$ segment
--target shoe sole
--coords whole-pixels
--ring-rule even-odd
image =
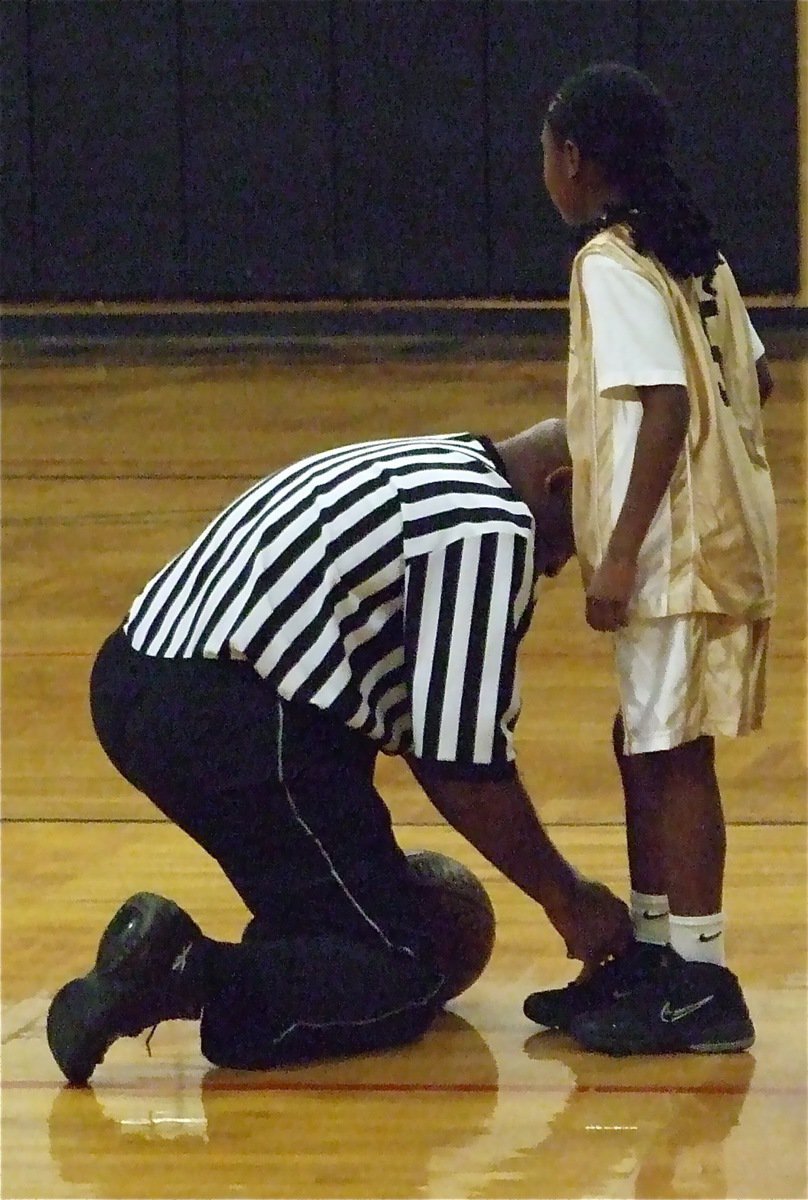
[[[726,1053],[739,1052],[749,1049],[754,1044],[755,1038],[754,1031],[723,1041],[712,1040],[707,1043],[694,1043],[687,1048],[691,1051],[698,1053]]]
[[[636,1055],[674,1054],[681,1053],[719,1054],[741,1052],[747,1050],[753,1045],[755,1038],[754,1029],[744,1023],[725,1027],[711,1035],[708,1039],[667,1046],[654,1045],[637,1040],[633,1042],[611,1042],[607,1039],[598,1039],[576,1034],[576,1039],[583,1048],[617,1057]]]
[[[535,1015],[526,1011],[525,1016],[538,1026],[547,1030],[565,1033],[566,1034],[570,1033],[573,1021],[579,1016],[584,1015],[583,1011],[577,1012],[573,1015],[563,1019],[544,1019],[539,1015]]]
[[[127,1001],[105,986],[107,979],[120,983],[137,977],[147,955],[153,952],[157,940],[176,940],[177,921],[197,927],[183,910],[171,901],[149,893],[138,893],[124,902],[113,917],[100,939],[95,965],[87,974],[70,981],[57,992],[49,1008],[46,1027],[47,1039],[53,1057],[70,1084],[85,1084],[118,1034],[109,1032],[115,1029],[118,1015]],[[128,939],[121,934],[131,928],[131,919],[124,915],[130,907],[139,924]]]
[[[567,1032],[573,1017],[565,1020],[559,1019],[557,1013],[551,1020],[531,1008],[526,1002],[523,1006],[524,1015],[532,1022],[544,1028],[552,1030],[556,1030]],[[577,1012],[575,1016],[581,1015]]]

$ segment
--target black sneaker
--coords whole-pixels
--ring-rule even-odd
[[[615,1055],[675,1053],[679,1052],[724,1053],[746,1050],[754,1043],[755,1030],[737,978],[727,967],[709,963],[687,962],[670,950],[665,970],[627,997],[597,1011],[581,1014],[571,1024],[570,1031],[577,1042],[585,1048]]]
[[[201,930],[188,914],[172,901],[149,893],[139,893],[129,898],[115,914],[100,939],[95,965],[86,975],[66,983],[52,1000],[47,1017],[47,1036],[50,1049],[59,1067],[71,1083],[86,1083],[110,1046],[119,1036],[135,1036],[166,1019],[197,1018],[201,1015],[201,972],[188,956],[202,938]]]
[[[564,987],[536,992],[528,996],[522,1009],[529,1019],[543,1026],[568,1032],[573,1020],[581,1015],[604,1007],[627,996],[656,974],[669,951],[667,947],[634,941],[625,952],[596,968],[588,978],[580,982],[574,981]]]

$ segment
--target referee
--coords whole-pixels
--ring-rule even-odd
[[[382,440],[350,445],[306,458],[258,482],[232,503],[147,585],[97,656],[90,683],[91,711],[99,741],[117,770],[217,861],[253,916],[240,944],[214,942],[171,900],[139,892],[118,910],[101,938],[95,967],[57,992],[47,1017],[50,1048],[68,1080],[86,1082],[112,1042],[174,1017],[201,1018],[201,1051],[216,1065],[254,1069],[395,1045],[422,1035],[440,1007],[441,978],[428,952],[406,883],[406,858],[394,839],[389,811],[372,782],[378,752],[402,756],[439,813],[501,872],[543,908],[573,957],[595,964],[622,947],[630,932],[626,908],[605,887],[580,877],[550,841],[517,774],[513,736],[520,706],[516,652],[531,620],[537,577],[555,575],[574,553],[570,509],[571,469],[563,421],[550,419],[499,443],[468,433]]]

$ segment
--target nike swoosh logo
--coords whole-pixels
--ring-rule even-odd
[[[671,1007],[670,1002],[666,1001],[660,1012],[660,1017],[663,1022],[668,1023],[674,1023],[697,1011],[709,1003],[715,998],[713,993],[693,1003],[676,1008]]]
[[[720,931],[712,935],[705,935],[703,934],[699,935],[699,941],[703,943],[710,942],[717,939],[721,936],[721,931]]]
[[[644,911],[642,914],[643,919],[651,921],[665,918],[669,916],[669,911],[655,913]]]

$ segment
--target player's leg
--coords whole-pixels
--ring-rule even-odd
[[[704,735],[662,752],[641,757],[650,759],[658,775],[663,794],[660,847],[666,866],[671,922],[671,933],[675,950],[684,954],[678,922],[685,918],[706,918],[712,915],[716,926],[696,941],[685,957],[724,963],[723,916],[723,886],[726,852],[726,829],[721,796],[715,770],[714,737]]]
[[[630,906],[635,939],[623,954],[591,971],[585,972],[566,986],[537,991],[527,996],[523,1008],[528,1018],[545,1027],[569,1030],[573,1021],[583,1014],[606,1006],[644,984],[660,968],[662,947],[669,941],[668,904],[661,842],[660,811],[662,794],[658,774],[647,761],[648,755],[627,755],[624,751],[624,729],[622,713],[618,711],[612,728],[612,745],[621,780],[626,814],[626,834],[630,881]]]
[[[673,948],[690,958],[724,963],[723,926],[721,922],[689,939],[682,920],[721,916],[726,840],[722,800],[715,769],[714,734],[740,736],[759,727],[763,716],[768,622],[747,623],[718,615],[696,614],[657,621],[637,622],[616,637],[617,669],[625,727],[622,767],[631,789],[626,801],[644,843],[643,860],[657,855],[669,894]]]
[[[678,1050],[723,1051],[747,1048],[755,1033],[736,977],[724,966],[722,896],[726,831],[714,764],[713,733],[744,733],[760,724],[765,632],[722,619],[697,615],[637,625],[618,639],[618,668],[626,733],[625,754],[641,758],[654,783],[648,808],[659,813],[657,832],[670,903],[671,954],[666,972],[627,999],[597,1013],[577,1018],[571,1030],[584,1045],[618,1054]],[[637,805],[642,807],[643,795],[637,792]]]
[[[630,884],[630,908],[636,941],[656,945],[666,945],[669,940],[669,907],[665,869],[661,843],[661,797],[658,775],[644,754],[627,755],[624,751],[625,734],[622,713],[618,712],[614,721],[612,735],[613,748],[621,779],[626,817],[626,837]]]

